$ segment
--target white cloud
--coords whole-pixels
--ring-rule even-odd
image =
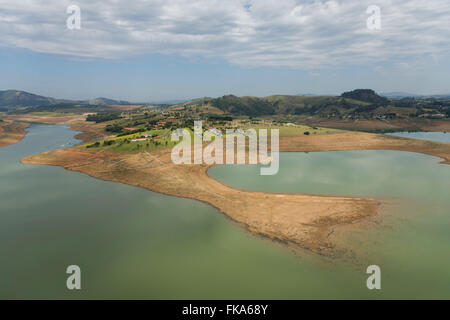
[[[0,0],[0,46],[24,48],[39,52],[68,55],[77,58],[116,58],[153,53],[162,53],[223,58],[234,64],[249,66],[285,66],[303,69],[312,69],[388,61],[398,62],[417,59],[426,54],[438,60],[441,54],[448,53],[450,46],[450,0],[377,0],[375,4],[381,7],[382,30],[375,32],[366,28],[366,9],[373,1],[333,0],[329,1],[261,0],[146,0],[127,1],[109,0],[98,1]],[[66,25],[66,7],[72,3],[81,7],[81,30],[67,30]]]

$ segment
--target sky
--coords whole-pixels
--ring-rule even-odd
[[[80,99],[103,97],[139,102],[160,101],[221,96],[227,94],[261,96],[276,94],[337,94],[357,88],[371,88],[379,92],[401,91],[418,94],[450,94],[450,0],[271,0],[101,0],[77,1],[55,0],[0,0],[0,90],[17,89],[57,98]]]

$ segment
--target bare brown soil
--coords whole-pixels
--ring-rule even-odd
[[[339,120],[329,119],[309,118],[302,121],[302,122],[308,125],[348,130],[363,131],[368,131],[372,132],[377,131],[397,131],[402,130],[429,131],[450,132],[450,120],[416,119],[398,119],[376,120]]]
[[[137,109],[142,107],[144,105],[106,105],[103,107],[112,108],[110,109],[115,109],[115,111],[128,111]]]
[[[6,146],[12,144],[19,142],[26,134],[26,129],[29,125],[26,123],[10,121],[11,120],[5,120],[2,122],[0,122],[0,147]]]
[[[24,158],[23,163],[54,165],[81,172],[100,179],[121,182],[145,188],[157,192],[174,196],[199,200],[211,205],[252,232],[319,253],[328,255],[339,250],[332,241],[330,236],[337,226],[348,225],[377,215],[378,200],[352,197],[319,196],[298,194],[279,194],[239,190],[225,185],[207,175],[208,165],[174,165],[170,158],[170,150],[159,150],[132,154],[75,148],[57,150]],[[449,164],[450,158],[450,144],[394,137],[382,135],[356,132],[347,132],[326,135],[291,137],[281,137],[280,142],[280,151],[317,151],[340,150],[385,149],[419,152],[441,157]]]

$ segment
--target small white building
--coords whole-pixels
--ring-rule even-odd
[[[138,142],[150,140],[150,138],[135,138],[130,140],[132,141],[130,142]]]

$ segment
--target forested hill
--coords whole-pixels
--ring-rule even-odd
[[[378,118],[382,119],[398,117],[417,117],[421,116],[445,118],[449,116],[450,100],[429,98],[425,99],[406,98],[402,99],[388,99],[379,95],[375,91],[368,89],[359,89],[352,91],[346,92],[339,96],[303,96],[277,95],[266,97],[238,97],[230,94],[219,98],[204,98],[176,105],[171,108],[178,109],[182,108],[201,112],[207,113],[212,109],[221,113],[239,116],[247,116],[251,117],[285,115],[312,116],[324,118],[351,119],[361,118],[366,119]]]
[[[387,105],[389,104],[389,100],[387,98],[380,96],[374,91],[370,89],[358,89],[356,90],[351,91],[347,92],[345,92],[340,96],[342,97],[360,101],[381,105]]]
[[[43,96],[19,90],[0,90],[0,107],[7,110],[14,110],[21,107],[30,107],[32,108],[42,106],[49,106],[61,104],[74,104],[97,105],[115,105],[130,104],[126,101],[121,101],[105,98],[99,98],[88,100],[80,100],[58,99]]]
[[[13,90],[5,90],[0,92],[0,106],[6,107],[28,106],[33,107],[43,105],[50,105],[58,103],[57,99],[41,96],[23,91]]]

